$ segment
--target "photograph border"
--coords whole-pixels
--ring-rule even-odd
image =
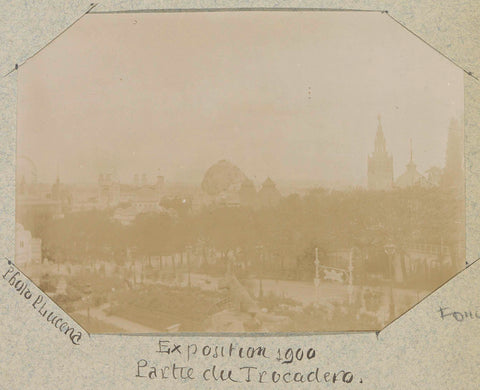
[[[451,58],[437,49],[398,20],[390,15],[389,10],[371,9],[330,8],[272,7],[204,8],[175,8],[101,11],[95,10],[98,4],[93,2],[88,10],[44,46],[20,64],[16,64],[14,68],[9,72],[5,76],[17,70],[30,59],[42,51],[57,39],[66,33],[73,26],[89,14],[96,15],[171,13],[210,13],[251,12],[357,12],[385,14],[409,33],[445,58],[458,68],[464,72],[464,97],[465,95],[465,78],[470,77],[478,81],[479,79],[470,71],[458,64]],[[452,280],[458,275],[466,270],[480,259],[480,257],[472,261],[465,260],[466,267],[458,271],[439,286],[427,294],[408,309],[397,316],[379,330],[322,331],[304,332],[192,332],[184,332],[168,333],[164,332],[148,333],[122,333],[86,332],[90,334],[124,336],[177,336],[228,337],[272,337],[295,336],[308,336],[365,333],[374,333],[378,336],[381,332]],[[51,298],[37,286],[36,287],[41,291],[59,308],[67,314],[74,322],[85,330],[82,325],[73,318]],[[465,208],[467,205],[466,188],[467,174],[464,178],[465,197],[464,202]],[[463,131],[463,152],[465,157],[465,131]],[[463,168],[466,172],[466,158],[464,158]],[[467,242],[465,239],[464,248],[466,254]],[[467,228],[467,222],[465,218],[465,232]],[[30,280],[21,270],[17,268],[22,274]],[[6,258],[10,264],[10,260]]]

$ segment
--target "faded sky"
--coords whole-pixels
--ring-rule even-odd
[[[95,182],[100,170],[113,170],[122,181],[131,181],[135,172],[155,176],[158,168],[168,181],[187,181],[200,182],[206,169],[220,159],[228,159],[258,182],[269,176],[276,180],[297,180],[365,184],[368,153],[372,152],[377,123],[377,114],[381,114],[388,150],[393,153],[395,178],[403,172],[409,157],[409,138],[413,141],[414,157],[421,172],[434,165],[443,166],[448,126],[452,117],[463,117],[463,72],[384,14],[346,12],[199,12],[195,13],[175,13],[88,15],[19,69],[18,137],[17,155],[26,155],[35,161],[40,181],[54,181],[58,162],[62,182]]]

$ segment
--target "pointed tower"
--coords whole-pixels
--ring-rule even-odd
[[[272,179],[269,177],[263,182],[262,187],[258,193],[258,199],[261,206],[266,207],[271,206],[275,206],[279,203],[281,199],[281,195]]]
[[[380,114],[378,117],[378,125],[374,145],[374,151],[368,158],[368,189],[373,190],[390,190],[393,185],[393,157],[387,152],[386,145],[386,140],[383,132]]]
[[[417,171],[416,166],[413,160],[413,152],[412,141],[410,138],[410,160],[406,167],[406,171],[402,175],[398,177],[395,183],[397,187],[402,188],[410,187],[416,185],[426,185],[427,181],[425,177],[424,177]]]
[[[57,161],[57,169],[56,180],[51,189],[51,196],[53,200],[60,200],[60,195],[61,187],[60,189],[61,184],[60,184],[59,165]]]
[[[441,182],[443,187],[462,189],[464,184],[463,149],[463,126],[458,120],[452,119],[449,126],[445,162],[445,166]]]
[[[408,164],[407,165],[407,171],[416,171],[416,165],[413,160],[413,151],[412,140],[410,137],[410,160]]]

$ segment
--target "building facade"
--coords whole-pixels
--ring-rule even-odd
[[[29,265],[33,262],[40,263],[42,259],[41,239],[32,237],[31,232],[27,230],[20,224],[16,222],[15,240],[15,244],[16,248],[15,253],[15,263],[19,266]]]
[[[406,171],[396,179],[395,186],[399,188],[405,188],[419,185],[422,186],[429,186],[430,184],[426,178],[422,174],[418,172],[416,165],[413,160],[413,154],[412,143],[410,139],[410,159],[406,167]]]

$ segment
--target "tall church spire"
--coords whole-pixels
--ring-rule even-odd
[[[412,144],[412,140],[410,137],[410,162],[413,162],[413,151]]]
[[[463,160],[463,123],[454,118],[453,118],[450,123],[448,131],[446,154],[444,171],[442,179],[443,186],[451,188],[463,188],[464,179]]]
[[[413,161],[413,151],[412,142],[412,138],[410,138],[410,159],[407,165],[407,171],[416,172],[416,165]]]
[[[382,116],[378,115],[378,124],[377,131],[375,139],[375,152],[380,153],[385,153],[386,151],[386,142],[382,127],[381,121],[381,117]]]
[[[413,150],[412,141],[411,137],[409,141],[410,147],[410,159],[406,166],[406,171],[401,175],[397,178],[395,184],[397,187],[402,188],[410,187],[416,185],[425,183],[426,179],[417,171],[416,165],[413,160]]]
[[[378,117],[378,124],[374,144],[374,151],[368,158],[368,188],[374,190],[388,190],[392,188],[393,182],[393,160],[392,156],[388,154],[386,147],[386,140],[383,132],[380,114]]]

